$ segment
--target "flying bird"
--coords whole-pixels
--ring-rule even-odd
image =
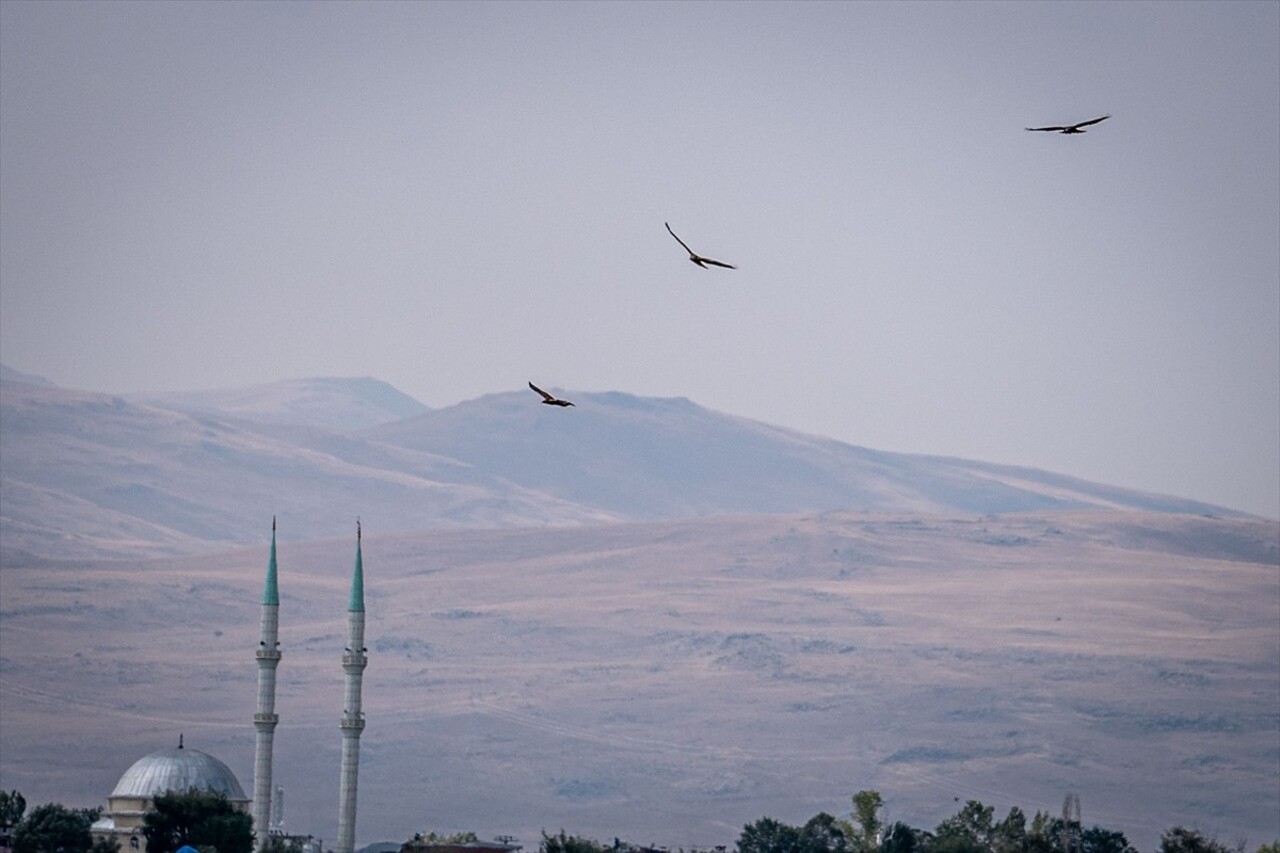
[[[1063,134],[1078,134],[1087,132],[1081,128],[1096,124],[1110,118],[1110,113],[1101,117],[1068,126],[1063,126],[1029,127],[1024,129],[1028,131],[1038,131],[1059,132]]]
[[[663,222],[669,232],[689,254],[689,260],[700,267],[706,269],[707,264],[730,269],[736,269],[736,266],[708,258],[700,256],[693,252],[672,230],[668,223]]]
[[[546,405],[559,406],[561,407],[574,406],[573,402],[557,398],[536,386],[531,382],[529,382],[529,387],[543,398],[541,402]]]

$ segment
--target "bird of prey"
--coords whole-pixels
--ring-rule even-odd
[[[724,268],[733,269],[737,268],[733,265],[726,263],[700,256],[693,252],[672,230],[668,223],[663,222],[669,232],[689,254],[689,260],[700,267],[706,269],[708,264]]]
[[[1096,124],[1110,118],[1109,114],[1100,117],[1068,126],[1027,127],[1025,130],[1030,131],[1038,131],[1059,132],[1063,134],[1078,134],[1087,132],[1083,128]]]
[[[529,387],[543,398],[541,402],[546,405],[559,406],[561,407],[574,406],[573,402],[557,398],[536,386],[531,382],[529,382]]]

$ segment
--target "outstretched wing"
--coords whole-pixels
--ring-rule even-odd
[[[677,241],[691,256],[696,258],[697,256],[671,229],[668,223],[664,222],[667,230]]]
[[[1028,127],[1024,129],[1027,131],[1046,131],[1053,132],[1067,130],[1068,126],[1049,126],[1045,127]]]
[[[1096,124],[1110,118],[1110,114],[1109,114],[1071,126],[1075,129],[1077,129]]]
[[[550,402],[556,400],[553,396],[549,394],[535,385],[530,381],[528,384],[531,389],[543,397],[545,401]]]
[[[724,268],[733,269],[737,269],[736,266],[726,263],[707,258],[699,258],[702,262]]]

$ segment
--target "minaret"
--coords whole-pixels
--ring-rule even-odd
[[[341,762],[339,823],[335,853],[354,853],[357,805],[357,786],[359,751],[359,740],[365,725],[361,707],[362,673],[367,664],[364,642],[365,609],[364,604],[360,524],[357,520],[357,548],[348,611],[348,638],[343,657],[343,667],[346,674],[344,709],[340,725],[343,738]]]
[[[281,657],[278,639],[278,615],[279,601],[277,583],[276,522],[273,516],[271,546],[262,604],[260,644],[256,652],[258,667],[258,692],[257,711],[254,716],[256,736],[252,813],[257,849],[261,849],[268,839],[272,786],[272,755],[274,731],[278,722],[278,715],[274,713],[276,670]]]

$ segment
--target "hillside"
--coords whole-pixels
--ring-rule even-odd
[[[674,847],[731,845],[744,824],[767,815],[792,823],[848,808],[848,794],[870,786],[883,792],[890,817],[928,828],[955,811],[953,797],[980,799],[998,809],[1058,810],[1066,791],[1080,794],[1085,822],[1123,831],[1142,851],[1155,849],[1160,831],[1181,823],[1252,848],[1279,835],[1275,771],[1280,749],[1279,541],[1275,522],[1091,509],[976,517],[850,513],[727,518],[534,530],[456,531],[393,535],[367,522],[363,557],[368,618],[358,844],[432,830],[516,835],[532,850],[541,828]],[[247,786],[251,780],[259,602],[267,552],[267,532],[255,547],[206,557],[110,563],[7,561],[0,578],[1,789],[21,789],[30,801],[98,805],[133,759],[177,740],[220,756]],[[286,525],[279,541],[282,640],[274,780],[285,787],[289,828],[334,838],[345,615],[355,537],[304,544]]]
[[[358,378],[317,378],[290,380],[244,388],[172,393],[128,397],[132,401],[152,406],[197,414],[246,419],[269,424],[285,424],[311,427],[336,432],[343,432],[370,427],[414,416],[429,411],[427,407],[383,381],[368,377]]]
[[[618,392],[573,394],[574,409],[554,409],[532,403],[527,391],[491,395],[361,432],[363,436],[394,445],[446,455],[532,489],[638,520],[724,515],[849,509],[882,512],[954,512],[975,514],[1100,507],[1191,513],[1237,514],[1221,507],[1102,485],[1043,471],[949,458],[877,451],[712,411],[683,398],[643,398]]]
[[[0,548],[7,557],[24,554],[52,557],[129,557],[200,553],[257,539],[273,514],[302,536],[315,538],[351,528],[362,513],[393,529],[574,524],[608,520],[608,515],[527,490],[454,460],[318,430],[190,414],[131,403],[123,398],[14,383],[0,383]]]
[[[879,452],[719,413],[685,400],[642,398],[620,393],[580,394],[573,409],[543,407],[527,392],[496,394],[361,430],[340,432],[300,423],[325,421],[311,408],[325,399],[343,422],[371,417],[365,380],[313,381],[262,386],[245,391],[136,400],[11,381],[0,384],[0,552],[55,558],[138,557],[202,553],[255,540],[273,514],[304,539],[338,535],[362,515],[391,531],[517,527],[836,510],[983,514],[1097,507],[1190,514],[1239,515],[1204,503],[1116,488],[1042,471],[938,457]],[[375,383],[375,396],[396,401],[398,392]]]

